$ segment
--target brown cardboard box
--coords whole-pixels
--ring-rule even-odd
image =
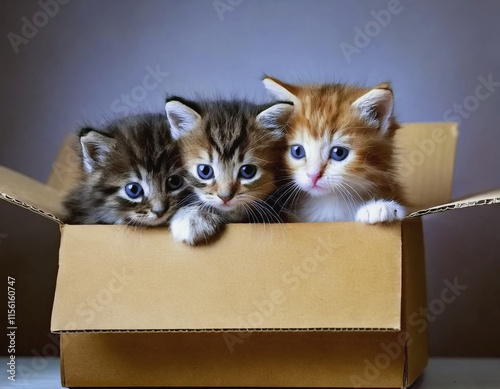
[[[450,203],[457,129],[454,123],[405,124],[398,134],[398,144],[401,149],[400,174],[410,200],[417,210],[401,223],[371,226],[353,222],[270,225],[232,224],[221,238],[209,246],[193,248],[174,242],[165,229],[138,229],[122,226],[75,226],[62,223],[61,197],[73,177],[75,159],[69,155],[68,142],[62,149],[48,184],[43,184],[5,168],[0,168],[0,197],[60,224],[61,238],[57,283],[51,325],[52,332],[61,333],[61,372],[63,385],[70,387],[113,386],[269,386],[302,387],[407,387],[422,373],[428,358],[426,317],[421,313],[426,304],[424,260],[421,215],[457,208],[500,202],[500,189]]]

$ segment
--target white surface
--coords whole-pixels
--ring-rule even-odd
[[[500,389],[500,359],[490,359],[432,358],[424,374],[410,389]],[[61,388],[60,380],[59,359],[55,358],[42,358],[18,357],[16,382],[10,382],[3,372],[0,384],[0,388],[21,387],[26,387],[40,389],[46,389]],[[6,360],[4,356],[1,363],[3,367]]]

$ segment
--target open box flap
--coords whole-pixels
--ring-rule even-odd
[[[62,194],[51,187],[29,177],[4,167],[0,166],[0,199],[4,200],[32,211],[60,224],[63,224],[61,220],[64,214],[62,204]]]
[[[78,138],[75,133],[70,133],[64,140],[60,148],[56,159],[52,165],[52,168],[47,183],[51,187],[62,193],[67,193],[75,184],[78,180],[82,172],[81,164],[81,157],[77,151]]]
[[[362,223],[332,223],[284,224],[280,225],[230,224],[223,238],[207,246],[194,248],[175,243],[165,228],[137,229],[124,226],[80,226],[66,225],[62,227],[59,270],[51,324],[52,331],[193,331],[248,330],[277,331],[282,329],[303,331],[320,330],[369,330],[393,331],[401,329],[401,224],[396,223],[390,226],[368,226]]]
[[[404,190],[405,198],[411,211],[415,211],[451,201],[455,156],[458,137],[458,130],[457,123],[445,122],[429,123],[405,123],[396,133],[395,139],[396,151],[396,164],[399,180]]]
[[[451,202],[436,206],[424,209],[411,213],[408,217],[410,218],[422,216],[429,214],[447,211],[453,209],[457,209],[485,205],[500,203],[500,188],[484,192],[470,196]]]

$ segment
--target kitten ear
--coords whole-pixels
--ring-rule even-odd
[[[165,107],[169,123],[170,124],[172,137],[176,140],[194,130],[201,120],[200,114],[194,110],[194,109],[187,105],[185,100],[174,97],[167,100]]]
[[[375,124],[379,127],[383,134],[388,130],[393,110],[393,93],[389,83],[384,83],[371,90],[356,100],[351,106],[358,114],[369,122]]]
[[[80,130],[79,135],[83,158],[83,165],[86,172],[90,173],[94,171],[96,167],[104,162],[108,154],[115,146],[115,140],[111,137],[105,135],[93,129],[88,127]]]
[[[257,115],[256,120],[257,124],[262,127],[271,130],[273,134],[279,136],[283,135],[287,124],[294,110],[294,105],[290,102],[277,102]]]
[[[282,101],[291,101],[296,107],[300,106],[300,101],[297,96],[298,88],[292,85],[287,84],[275,78],[265,75],[263,78],[263,83],[265,87],[271,94],[275,99]]]

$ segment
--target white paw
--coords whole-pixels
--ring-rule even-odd
[[[372,224],[397,221],[403,219],[406,215],[406,211],[401,205],[394,201],[375,200],[377,201],[372,201],[365,204],[357,211],[355,221]]]
[[[192,245],[194,244],[194,232],[191,226],[191,220],[188,218],[180,218],[182,217],[175,218],[175,216],[171,221],[170,226],[170,230],[173,237],[176,241],[183,242]]]
[[[223,225],[223,221],[216,215],[209,212],[202,211],[198,206],[190,206],[189,207],[181,208],[173,217],[170,223],[170,228],[173,238],[177,241],[186,243],[190,245],[196,245],[202,243],[206,243],[222,229]]]

